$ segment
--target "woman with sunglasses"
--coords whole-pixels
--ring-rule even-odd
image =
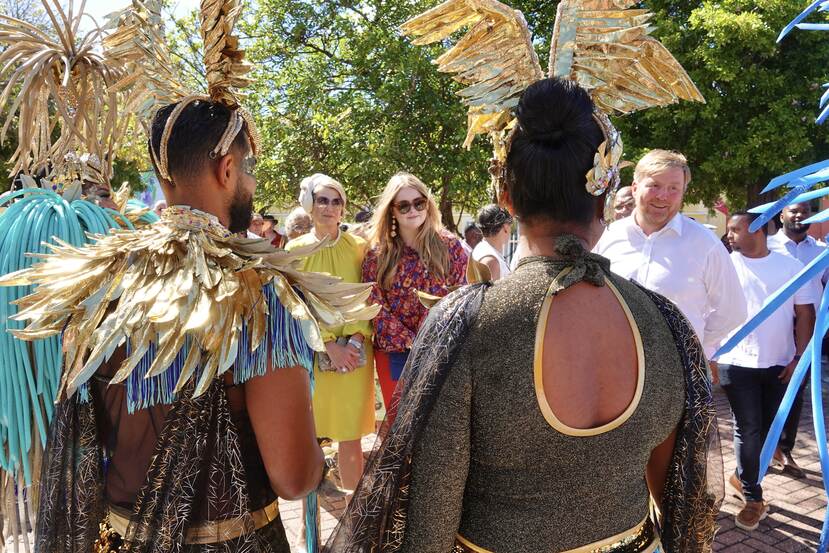
[[[361,438],[374,431],[374,385],[372,367],[371,325],[368,320],[342,326],[321,328],[327,352],[318,355],[315,364],[313,406],[317,435],[337,441],[339,468],[343,487],[350,490],[355,488],[363,469]],[[314,244],[328,238],[326,246],[304,259],[301,268],[306,271],[322,272],[337,276],[348,282],[361,283],[361,267],[367,243],[361,238],[340,230],[346,203],[346,194],[342,184],[325,174],[314,174],[301,182],[299,202],[310,217],[313,225],[310,232],[292,240],[286,246],[287,251]]]
[[[492,282],[511,274],[510,268],[503,256],[503,251],[510,238],[513,219],[509,212],[496,204],[490,204],[483,207],[479,212],[477,218],[477,223],[483,235],[483,239],[476,245],[472,252],[471,257],[489,268]]]
[[[428,312],[418,299],[418,290],[436,296],[445,296],[452,287],[464,284],[466,267],[468,258],[459,240],[442,226],[438,208],[428,188],[414,174],[398,173],[390,179],[379,200],[371,222],[370,239],[371,248],[367,253],[362,267],[363,282],[375,282],[371,299],[383,307],[374,321],[374,337],[377,371],[387,411],[387,422],[393,422],[395,409],[392,401],[393,393],[418,330]]]

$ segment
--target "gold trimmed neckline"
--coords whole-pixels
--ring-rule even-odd
[[[572,427],[563,423],[554,413],[548,402],[544,392],[542,363],[543,357],[543,347],[549,313],[554,296],[549,295],[544,299],[539,316],[536,332],[533,369],[534,373],[534,386],[539,407],[546,421],[557,431],[565,435],[580,437],[596,436],[614,430],[626,422],[637,409],[643,393],[645,377],[644,349],[640,332],[628,305],[617,288],[612,283],[609,279],[605,278],[605,282],[616,297],[623,309],[628,320],[634,338],[637,356],[637,384],[635,394],[626,409],[615,419],[597,427],[583,429]]]

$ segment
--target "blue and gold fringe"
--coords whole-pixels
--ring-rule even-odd
[[[268,304],[268,316],[266,338],[255,351],[250,351],[250,337],[247,322],[243,323],[239,344],[239,349],[233,370],[234,384],[241,384],[254,377],[266,374],[269,360],[271,367],[276,368],[295,366],[304,366],[313,380],[313,369],[314,353],[304,338],[300,322],[292,317],[290,312],[280,303],[271,283],[264,288],[264,295]],[[175,389],[191,345],[191,340],[188,336],[184,345],[168,368],[156,376],[149,378],[144,378],[157,354],[157,344],[152,342],[146,353],[126,381],[128,410],[131,414],[137,410],[155,405],[172,403],[176,399]],[[127,339],[127,355],[131,355],[131,344]],[[193,378],[199,379],[199,368]]]

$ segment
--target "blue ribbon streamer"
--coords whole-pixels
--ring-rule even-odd
[[[750,319],[733,335],[724,343],[714,355],[715,358],[730,351],[763,322],[795,293],[799,288],[808,283],[815,277],[823,272],[829,265],[829,249],[826,249],[802,270],[767,299],[765,304],[755,316]]]
[[[829,195],[829,187],[804,193],[792,199],[789,205],[794,204],[809,202],[824,196]],[[757,214],[761,214],[766,212],[774,206],[776,205],[776,202],[770,202],[747,210],[750,213]]]
[[[776,41],[779,42],[786,36],[806,18],[812,12],[819,6],[825,8],[827,4],[827,0],[816,0],[790,22],[780,33]]]
[[[812,184],[803,183],[797,181],[798,184],[795,186],[779,199],[774,202],[771,207],[752,222],[749,227],[749,231],[753,233],[759,230],[778,213],[787,206],[792,204],[794,199],[802,194],[811,188]]]
[[[761,193],[766,193],[779,187],[801,178],[807,177],[825,168],[829,167],[829,159],[814,163],[791,172],[780,175],[770,180]]]
[[[813,420],[822,473],[824,475],[823,482],[825,495],[829,499],[829,482],[825,476],[829,474],[829,452],[827,448],[826,433],[822,395],[822,365],[821,361],[822,351],[822,337],[826,334],[828,317],[825,303],[829,290],[824,290],[824,295],[817,316],[815,327],[821,339],[813,342],[812,356],[811,390],[812,400]],[[829,532],[829,509],[825,513],[818,553],[826,553],[827,549]]]

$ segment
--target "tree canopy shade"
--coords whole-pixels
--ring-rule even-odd
[[[728,0],[693,2],[654,0],[646,3],[656,14],[657,34],[687,69],[707,100],[707,105],[682,105],[638,114],[617,120],[625,138],[629,160],[651,147],[665,147],[683,151],[691,162],[694,179],[689,190],[689,198],[711,204],[724,192],[730,206],[740,208],[760,203],[759,192],[772,177],[808,163],[829,157],[826,129],[815,125],[820,84],[827,80],[826,62],[829,58],[829,40],[820,34],[802,32],[793,34],[778,46],[775,41],[781,29],[807,5],[803,0]]]
[[[438,74],[431,62],[445,46],[416,47],[398,31],[404,21],[438,4],[438,0],[261,0],[249,3],[242,28],[250,60],[259,64],[247,104],[256,117],[266,146],[258,167],[260,188],[256,204],[293,204],[301,178],[319,170],[341,180],[349,191],[351,207],[368,204],[397,170],[413,171],[431,187],[439,200],[446,223],[452,227],[451,211],[473,212],[490,198],[488,169],[489,141],[479,137],[469,152],[462,148],[467,116],[455,93],[461,88],[448,75]],[[641,5],[654,12],[654,31],[687,70],[707,100],[707,105],[685,103],[613,119],[623,134],[628,160],[635,161],[648,149],[658,147],[683,151],[692,163],[693,180],[687,199],[711,204],[723,194],[732,208],[758,204],[758,191],[775,175],[829,156],[827,129],[814,124],[821,83],[828,81],[829,39],[822,33],[796,32],[777,45],[776,35],[807,4],[807,0],[645,0]],[[507,3],[525,13],[540,59],[547,59],[557,0],[514,0]],[[167,26],[177,65],[194,81],[200,69],[192,54],[198,42],[196,21],[192,16]],[[133,172],[137,160],[150,167],[141,138],[120,154],[124,161],[116,165],[115,186]],[[0,0],[15,9],[29,0]],[[15,148],[7,142],[0,152],[10,152]],[[809,21],[821,21],[820,13]]]
[[[432,5],[420,0],[368,0],[364,2],[339,1],[263,0],[248,27],[251,43],[248,52],[260,68],[251,103],[257,111],[268,157],[263,158],[259,175],[264,198],[269,202],[289,202],[295,199],[300,179],[314,172],[325,172],[342,181],[349,191],[351,206],[369,204],[393,174],[404,169],[417,175],[432,188],[440,204],[446,225],[453,226],[452,209],[474,209],[489,197],[487,166],[489,145],[481,140],[469,152],[462,148],[466,124],[465,110],[453,93],[460,88],[449,77],[436,73],[430,59],[440,50],[413,46],[397,29],[402,22]]]
[[[405,169],[419,175],[437,194],[446,217],[452,207],[472,210],[489,197],[487,167],[489,144],[480,138],[468,153],[461,146],[466,125],[465,112],[454,93],[460,88],[447,76],[438,74],[431,63],[442,47],[415,47],[398,32],[401,23],[438,2],[418,0],[262,0],[248,21],[249,54],[260,66],[251,106],[257,111],[268,154],[261,162],[262,201],[285,203],[294,199],[300,178],[318,170],[340,179],[353,194],[352,205],[368,203],[394,172]],[[626,139],[627,158],[635,161],[646,150],[656,147],[680,150],[690,158],[694,179],[687,198],[711,205],[722,193],[735,208],[758,202],[758,192],[770,178],[793,167],[829,155],[825,130],[813,125],[819,86],[825,79],[825,62],[829,57],[829,39],[809,33],[796,33],[779,46],[774,42],[781,28],[803,8],[803,0],[724,0],[699,2],[650,0],[642,4],[654,12],[655,33],[686,68],[706,98],[707,105],[681,104],[614,119]],[[540,57],[546,60],[557,2],[520,0],[509,3],[526,14]]]

